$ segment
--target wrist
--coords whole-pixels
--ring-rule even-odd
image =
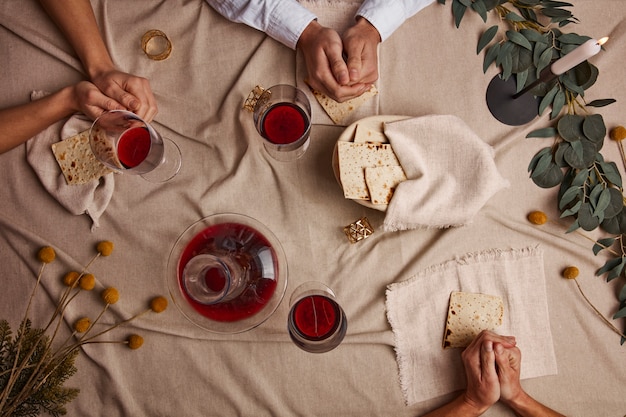
[[[479,416],[486,412],[490,407],[491,405],[482,404],[482,405],[473,400],[467,396],[466,392],[457,399],[460,404],[459,415],[468,416]]]
[[[371,37],[380,43],[382,38],[379,32],[373,24],[363,16],[357,16],[356,21],[355,27],[356,27],[368,34],[368,37]]]
[[[302,32],[296,44],[296,49],[301,49],[305,47],[309,43],[317,36],[322,28],[323,28],[316,19],[310,22]]]
[[[531,397],[530,397],[525,391],[521,390],[511,398],[506,399],[502,398],[501,402],[513,410],[519,412],[527,409],[531,406],[533,401]]]

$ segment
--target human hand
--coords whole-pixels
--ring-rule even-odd
[[[497,343],[494,346],[496,364],[498,367],[498,376],[500,383],[501,400],[506,404],[512,402],[524,393],[520,383],[521,361],[521,352],[517,347],[507,348]]]
[[[115,69],[107,70],[92,77],[92,82],[99,88],[101,92],[115,101],[124,108],[136,114],[149,123],[158,112],[156,100],[153,94],[148,80],[144,78],[132,75]],[[111,110],[103,107],[102,110]]]
[[[345,52],[347,56],[347,63],[349,78],[349,85],[360,84],[369,85],[375,82],[378,78],[378,66],[377,47],[381,40],[380,35],[375,27],[370,24],[366,19],[361,17],[357,19],[357,23],[346,31],[342,38]]]
[[[338,102],[342,102],[360,95],[368,89],[371,85],[360,83],[350,84],[350,77],[347,65],[343,58],[343,43],[338,33],[332,29],[321,26],[317,21],[312,21],[303,32],[298,41],[297,47],[302,51],[308,74],[307,82],[313,89],[325,94]]]
[[[503,346],[509,348],[515,347],[515,340],[513,337],[501,336],[489,331],[482,331],[463,352],[461,356],[465,367],[467,382],[467,387],[464,396],[464,401],[479,413],[480,415],[500,399],[501,393],[500,383],[496,369],[496,359],[494,350],[494,346]]]
[[[71,106],[74,111],[80,111],[93,120],[100,116],[104,111],[111,110],[122,110],[126,108],[113,99],[102,93],[93,83],[86,81],[82,81],[72,86],[72,101]]]

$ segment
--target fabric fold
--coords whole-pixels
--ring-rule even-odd
[[[456,291],[487,294],[500,296],[504,303],[503,325],[495,331],[500,334],[515,336],[522,353],[521,379],[557,374],[557,367],[550,325],[543,262],[543,252],[537,247],[504,250],[496,249],[463,255],[452,260],[426,268],[407,280],[389,285],[386,294],[387,317],[393,331],[401,387],[407,406],[462,389],[465,385],[464,372],[459,349],[443,349],[442,345],[450,293]]]
[[[400,162],[408,179],[398,185],[388,206],[384,222],[384,230],[391,231],[422,228],[443,228],[466,225],[496,192],[508,186],[509,182],[499,173],[494,160],[494,150],[471,130],[460,117],[449,115],[430,115],[385,123],[384,132]]]
[[[99,220],[106,209],[112,197],[114,189],[114,178],[111,172],[98,180],[94,180],[88,183],[79,185],[68,185],[51,149],[52,144],[61,140],[75,135],[91,127],[91,121],[82,115],[75,115],[68,119],[55,123],[34,137],[28,140],[26,144],[27,160],[47,192],[51,195],[67,210],[74,215],[88,214],[92,221],[92,231],[99,226]],[[43,92],[33,92],[30,98],[34,100],[47,94]]]

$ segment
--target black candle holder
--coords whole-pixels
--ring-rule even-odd
[[[487,89],[486,98],[488,107],[493,116],[502,123],[513,126],[518,126],[526,124],[538,116],[538,111],[541,100],[528,92],[541,83],[546,83],[557,77],[548,67],[542,71],[539,78],[517,93],[517,82],[512,76],[505,80],[499,75],[494,76]]]

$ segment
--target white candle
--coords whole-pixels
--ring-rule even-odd
[[[587,41],[563,57],[556,61],[551,66],[551,70],[553,74],[558,75],[562,74],[595,55],[601,50],[601,46],[609,39],[606,37],[599,40],[591,39]]]

